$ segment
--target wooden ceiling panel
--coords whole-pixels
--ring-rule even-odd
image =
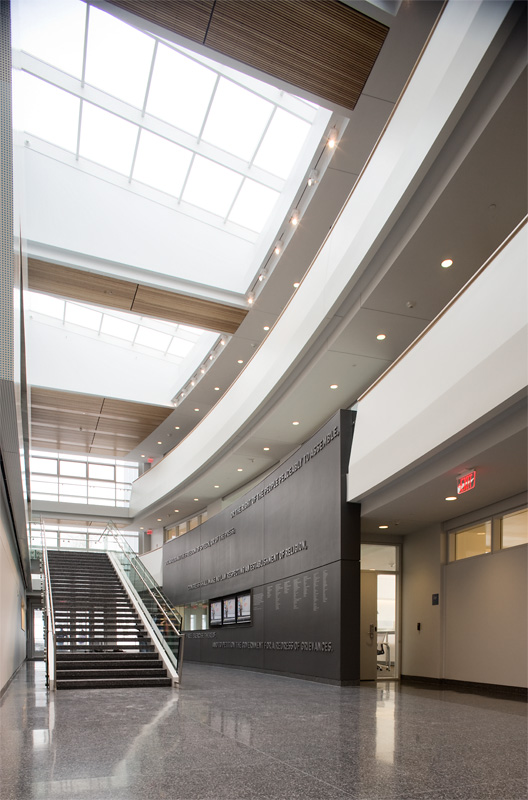
[[[47,389],[33,388],[31,392],[31,427],[32,447],[70,452],[90,453],[118,457],[124,457],[155,429],[173,410],[169,408]]]
[[[90,272],[74,269],[57,264],[40,261],[33,258],[28,258],[28,281],[30,290],[49,293],[78,300],[84,302],[130,311],[137,286],[137,284]]]
[[[271,0],[217,0],[205,42],[210,47],[262,71],[346,108],[354,108],[388,32],[387,27],[339,2],[332,0]]]
[[[247,314],[249,310],[188,296],[172,294],[159,289],[143,286],[138,286],[132,309],[135,313],[172,320],[176,322],[209,330],[226,333],[234,334]]]
[[[387,34],[389,28],[336,0],[217,0],[213,3],[187,0],[167,0],[157,3],[144,0],[112,0],[113,4],[226,55],[263,72],[346,108],[354,108]]]
[[[31,290],[48,293],[110,308],[133,312],[145,316],[166,320],[220,333],[235,333],[247,314],[249,309],[242,308],[155,288],[148,287],[118,279],[71,268],[30,258],[28,262],[28,283]]]
[[[112,0],[112,4],[135,14],[196,42],[203,43],[211,14],[214,4],[214,0],[163,0],[163,2],[145,2],[145,0]]]

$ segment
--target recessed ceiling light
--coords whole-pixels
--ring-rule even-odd
[[[218,485],[214,485],[215,490],[216,489],[220,488],[220,486]]]
[[[214,359],[214,355],[212,354],[209,355],[209,360],[213,360]]]
[[[242,359],[239,359],[237,362],[238,364],[242,364],[244,363]]]
[[[238,472],[242,472],[243,470],[243,468],[238,468],[237,470]]]
[[[157,521],[160,522],[163,520],[161,518],[157,518]]]
[[[180,430],[180,426],[174,426],[175,431],[176,430]]]
[[[338,388],[338,385],[336,384],[332,384],[331,386],[330,384],[330,389],[333,389],[334,390]]]
[[[290,219],[290,224],[294,226],[298,225],[299,221],[299,212],[296,208],[294,211],[293,209],[292,215]]]
[[[145,458],[145,454],[141,454],[140,458],[141,456],[141,458]]]
[[[205,368],[202,367],[200,370],[201,374],[205,374]]]
[[[300,284],[299,282],[295,282],[293,285],[294,288],[298,288]]]
[[[277,255],[279,255],[281,251],[282,247],[282,245],[280,241],[279,241],[275,244],[274,253]]]
[[[447,501],[453,501],[457,500],[457,497],[455,496],[449,496],[444,499]]]
[[[158,441],[157,444],[160,445],[162,444],[162,441]]]
[[[299,425],[300,424],[299,421],[294,421],[291,423],[295,426]]]
[[[223,346],[225,345],[225,340],[223,339],[220,340],[220,345]]]
[[[263,329],[265,331],[269,331],[270,329],[270,327],[268,326],[264,326]]]
[[[329,134],[327,142],[327,145],[329,149],[333,149],[336,147],[337,143],[338,132],[336,128],[334,128],[336,127],[332,128]]]
[[[140,530],[144,530],[144,527],[140,527]]]
[[[214,391],[220,391],[220,387],[214,387]]]
[[[174,513],[179,513],[179,509],[174,509]]]
[[[451,259],[446,259],[441,262],[441,267],[446,268],[448,268],[452,266],[453,264],[453,260]]]
[[[247,298],[247,301],[249,305],[253,304],[254,300],[254,295],[251,293],[250,293]]]
[[[199,498],[194,498],[194,501],[197,502],[198,502]]]
[[[385,334],[379,333],[376,338],[381,341],[386,339],[386,334]]]
[[[194,408],[195,413],[196,412],[199,412],[200,409],[198,408]]]
[[[389,526],[387,525],[379,525],[379,529],[388,529]]]
[[[264,447],[263,449],[264,451],[268,451],[271,449],[268,447]]]

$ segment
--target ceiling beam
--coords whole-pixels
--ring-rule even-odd
[[[143,285],[36,259],[29,257],[28,262],[28,279],[29,289],[124,311],[128,311],[142,315],[170,321],[220,333],[234,334],[248,313],[248,309],[241,308]]]

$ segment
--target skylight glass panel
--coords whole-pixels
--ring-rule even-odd
[[[184,340],[177,337],[174,337],[168,350],[169,355],[170,354],[181,358],[185,358],[191,351],[194,347],[194,343],[189,341]]]
[[[203,135],[204,140],[247,161],[251,160],[272,113],[274,105],[268,101],[228,80],[222,78],[217,89],[207,120]]]
[[[90,329],[98,331],[101,323],[102,314],[85,306],[67,302],[66,307],[66,311],[65,318],[66,322]]]
[[[65,302],[57,298],[42,294],[33,292],[28,292],[28,301],[27,308],[31,311],[62,320],[64,316],[64,310]]]
[[[80,155],[117,172],[127,175],[130,173],[137,136],[138,129],[135,125],[89,103],[83,103],[80,145]]]
[[[158,48],[146,108],[147,112],[195,136],[200,132],[217,77],[216,73],[193,60],[170,48],[160,44]]]
[[[229,216],[229,221],[245,227],[256,232],[260,233],[271,213],[279,196],[280,193],[246,178],[231,212]]]
[[[242,177],[238,173],[202,157],[196,156],[182,197],[185,201],[219,216],[225,216],[229,210],[242,181]]]
[[[154,39],[91,5],[89,16],[86,68],[86,82],[138,108],[143,107],[154,48]]]
[[[72,152],[76,150],[80,100],[72,95],[53,86],[27,73],[16,71],[13,76],[13,89],[14,101],[13,108],[14,128],[34,135],[53,144]]]
[[[81,78],[86,14],[86,4],[80,0],[23,0],[17,4],[19,15],[20,25],[18,26],[20,37],[15,46],[43,61],[77,78]]]
[[[101,328],[101,333],[128,341],[128,342],[132,342],[138,329],[138,325],[112,316],[104,313]]]
[[[192,158],[192,152],[148,131],[142,130],[134,167],[133,178],[153,187],[176,197],[180,195]]]
[[[277,110],[254,160],[255,165],[269,172],[282,178],[288,177],[309,133],[310,127],[309,123],[281,109]]]
[[[167,334],[166,334],[140,326],[136,339],[136,343],[156,350],[165,351],[169,345],[171,337]]]

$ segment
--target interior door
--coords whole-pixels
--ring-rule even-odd
[[[377,572],[361,571],[361,600],[360,623],[360,680],[376,680],[377,674]]]

